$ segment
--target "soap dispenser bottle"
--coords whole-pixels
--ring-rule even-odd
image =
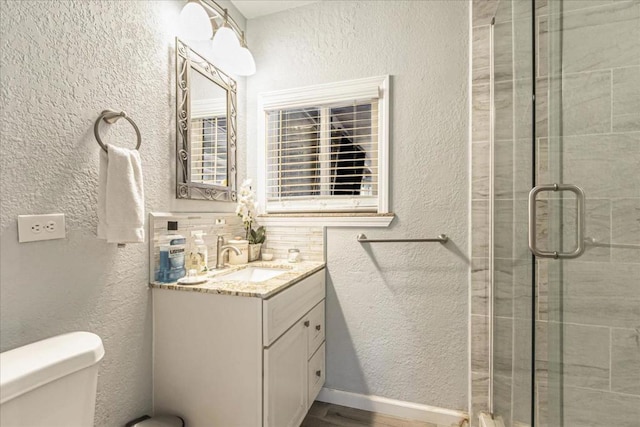
[[[196,239],[197,233],[201,233],[201,231],[192,231],[188,249],[187,253],[186,262],[187,263],[186,267],[188,271],[195,270],[199,275],[200,266],[200,262],[198,254]]]
[[[196,254],[196,258],[198,263],[197,267],[195,267],[199,274],[205,274],[208,270],[207,259],[208,261],[208,248],[204,241],[203,237],[205,234],[201,231],[196,231],[192,233],[195,234],[194,247]]]

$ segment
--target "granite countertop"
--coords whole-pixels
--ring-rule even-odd
[[[195,285],[183,285],[176,282],[168,283],[152,282],[149,286],[153,288],[229,295],[260,298],[265,299],[270,297],[318,271],[325,267],[325,262],[309,261],[303,261],[296,263],[290,263],[280,260],[272,261],[258,261],[243,265],[229,266],[223,269],[210,271],[207,278],[207,282]],[[216,278],[225,274],[241,270],[249,267],[255,267],[289,270],[271,279],[260,282],[252,282],[236,280],[224,280]]]

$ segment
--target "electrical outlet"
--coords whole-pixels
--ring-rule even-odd
[[[51,233],[55,233],[57,229],[57,225],[55,221],[48,221],[44,226],[45,231]]]
[[[18,235],[20,243],[44,240],[61,239],[66,238],[65,222],[65,218],[64,214],[46,214],[42,215],[18,215]]]

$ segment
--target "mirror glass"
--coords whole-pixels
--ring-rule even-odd
[[[236,201],[236,167],[235,163],[236,133],[236,82],[183,42],[176,39],[177,93],[177,198],[184,198],[223,201]]]
[[[195,70],[191,70],[190,88],[191,92],[190,108],[191,128],[190,140],[191,170],[191,182],[221,186],[227,186],[228,179],[227,170],[227,144],[228,140],[227,127],[227,91]]]

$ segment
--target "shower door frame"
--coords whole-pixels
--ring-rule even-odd
[[[490,64],[489,68],[490,82],[490,90],[489,101],[490,105],[489,118],[489,203],[490,218],[489,231],[489,281],[490,285],[489,328],[489,383],[488,406],[492,417],[496,416],[494,393],[494,369],[495,309],[495,257],[494,250],[495,228],[495,196],[494,191],[495,169],[495,53],[494,27],[501,1],[509,1],[513,4],[513,0],[498,0],[496,11],[490,23],[489,44],[489,50]],[[530,71],[531,89],[531,118],[530,135],[531,149],[530,153],[531,163],[530,188],[533,189],[537,184],[537,160],[536,116],[537,54],[536,0],[529,0],[531,18],[529,22],[531,34],[531,67]],[[530,379],[529,396],[530,426],[536,426],[537,395],[536,390],[536,360],[537,282],[537,261],[534,255],[530,254],[531,273],[530,278],[531,296],[530,307],[531,313],[530,326],[531,342],[530,363]],[[515,45],[515,34],[513,41]],[[513,327],[515,331],[515,321]]]

